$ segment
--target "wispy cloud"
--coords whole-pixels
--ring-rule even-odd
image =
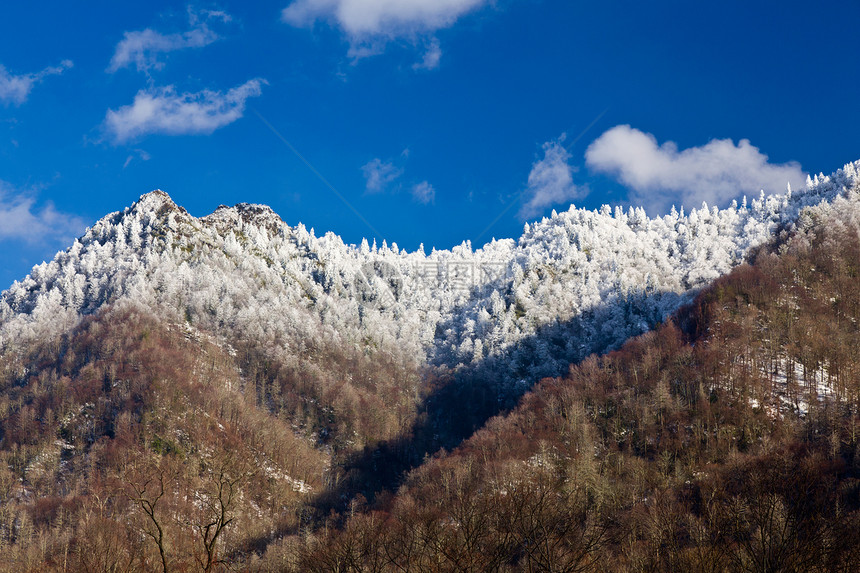
[[[350,42],[349,56],[355,59],[380,53],[388,41],[404,38],[414,42],[419,38],[432,38],[435,31],[452,26],[460,17],[490,2],[488,0],[294,0],[282,12],[282,20],[294,26],[311,26],[320,19],[332,22],[342,30]],[[437,41],[433,38],[422,63],[417,66],[429,69],[438,65],[438,59],[441,54]]]
[[[161,69],[165,63],[159,61],[159,57],[167,53],[188,48],[199,48],[207,46],[219,39],[219,35],[209,28],[209,21],[230,22],[231,16],[223,11],[193,11],[188,9],[190,30],[180,33],[164,34],[150,28],[138,31],[126,32],[116,48],[107,71],[113,73],[120,69],[134,65],[138,71],[147,72],[151,69]]]
[[[415,201],[424,204],[429,204],[435,202],[435,188],[428,181],[422,181],[412,187],[412,196]]]
[[[123,165],[123,169],[127,168],[137,157],[142,161],[147,161],[151,159],[151,155],[143,149],[133,149],[134,153],[128,155]]]
[[[376,194],[389,191],[394,195],[408,189],[414,201],[427,205],[435,202],[435,188],[426,180],[416,183],[409,182],[404,184],[401,180],[405,173],[405,164],[410,154],[408,147],[402,151],[398,159],[386,161],[376,157],[361,167],[365,180],[366,191],[370,194]]]
[[[769,163],[767,156],[744,138],[737,145],[728,139],[715,139],[702,146],[679,150],[677,145],[670,141],[659,145],[654,136],[626,125],[619,125],[605,132],[590,145],[586,152],[586,164],[593,170],[614,176],[631,191],[630,200],[662,213],[673,203],[695,207],[703,201],[718,205],[744,194],[756,194],[761,190],[776,192],[785,190],[787,182],[798,189],[805,183],[806,175],[797,162],[778,164]]]
[[[368,193],[378,193],[384,191],[389,184],[393,182],[403,174],[403,169],[395,166],[392,162],[385,162],[378,158],[375,158],[370,161],[361,167],[366,183],[366,189]]]
[[[193,93],[177,93],[172,86],[142,90],[137,93],[132,104],[108,111],[103,125],[106,132],[119,144],[149,134],[183,135],[190,134],[208,134],[241,118],[248,98],[259,96],[265,80],[253,79],[226,92],[206,90]]]
[[[563,145],[567,135],[562,134],[558,139],[544,143],[543,147],[544,157],[533,164],[531,171],[528,177],[527,187],[523,196],[526,200],[519,212],[520,218],[527,219],[538,215],[547,207],[568,202],[582,197],[587,194],[587,189],[576,185],[573,181],[574,168],[569,162],[571,155]]]
[[[32,244],[47,244],[61,241],[66,242],[83,231],[85,227],[83,220],[77,216],[57,211],[52,202],[47,202],[37,208],[36,193],[18,190],[8,183],[0,179],[0,241],[17,240]]]
[[[11,73],[0,63],[0,102],[6,105],[11,104],[20,105],[25,102],[34,86],[48,76],[61,74],[68,69],[73,67],[73,62],[70,60],[63,60],[59,66],[48,67],[36,73],[15,75]]]
[[[429,42],[424,54],[422,61],[413,64],[413,69],[420,70],[432,70],[438,67],[441,59],[442,53],[439,41],[435,38],[432,38]]]

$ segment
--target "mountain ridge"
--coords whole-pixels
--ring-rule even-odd
[[[266,337],[277,331],[316,338],[319,330],[329,339],[371,348],[400,349],[432,364],[455,367],[488,357],[514,358],[504,354],[512,343],[560,321],[575,320],[579,345],[544,349],[543,366],[512,374],[510,380],[554,375],[589,353],[614,347],[660,322],[701,287],[741,262],[750,249],[768,240],[779,229],[791,225],[804,207],[826,201],[857,188],[858,161],[828,176],[815,176],[804,189],[782,195],[761,196],[748,204],[721,209],[706,207],[649,219],[642,208],[571,209],[526,225],[520,238],[493,240],[475,251],[467,241],[448,250],[406,252],[395,245],[348,245],[331,231],[318,238],[301,224],[291,227],[268,206],[245,203],[219,207],[206,217],[193,217],[162,190],[151,191],[125,210],[107,215],[50,262],[37,265],[26,278],[0,293],[0,347],[9,344],[13,337],[55,334],[106,304],[128,295],[178,321],[230,337],[236,331]],[[271,315],[286,316],[279,324]]]

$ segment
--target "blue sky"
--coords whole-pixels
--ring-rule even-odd
[[[801,184],[808,173],[830,172],[860,157],[860,76],[856,71],[860,39],[848,23],[860,21],[860,3],[759,3],[621,2],[583,3],[553,0],[284,0],[273,2],[170,3],[59,2],[6,3],[0,18],[0,289],[25,276],[31,266],[51,257],[101,216],[129,205],[143,193],[160,187],[197,217],[208,214],[220,204],[267,203],[290,224],[302,222],[319,232],[334,231],[353,243],[375,237],[408,248],[448,248],[468,239],[477,247],[493,237],[518,237],[524,222],[570,206],[598,207],[602,204],[643,204],[653,216],[675,205],[728,204],[734,197]]]

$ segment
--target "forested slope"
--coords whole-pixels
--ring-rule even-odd
[[[341,529],[331,528],[308,538],[291,538],[269,549],[268,558],[293,571],[856,571],[860,560],[860,327],[860,210],[856,196],[805,212],[796,231],[755,252],[750,262],[715,282],[669,322],[604,356],[591,356],[561,378],[543,380],[510,414],[497,417],[451,453],[440,453],[411,473],[397,493],[368,507],[359,504]]]
[[[313,570],[514,570],[563,565],[639,569],[682,567],[696,554],[718,553],[716,571],[741,564],[744,537],[717,519],[733,503],[757,504],[743,469],[806,460],[824,497],[810,516],[841,510],[821,531],[839,542],[852,539],[838,528],[855,525],[854,434],[856,367],[857,163],[830,176],[815,178],[804,190],[723,209],[700,209],[649,220],[641,210],[569,211],[527,226],[519,240],[494,241],[483,248],[407,253],[394,246],[347,246],[334,234],[317,237],[300,225],[292,228],[266,207],[243,204],[197,219],[159,192],[147,194],[131,208],[105,217],[67,250],[0,295],[0,550],[6,570]],[[854,548],[817,540],[814,565],[847,563]],[[753,252],[756,261],[710,287],[679,318],[665,322],[677,308]],[[658,534],[639,519],[653,511],[668,512],[676,529]],[[589,359],[654,326],[659,328],[610,355]],[[776,481],[808,471],[794,464],[771,477]],[[775,489],[779,512],[796,503]],[[776,234],[777,244],[756,252]]]
[[[108,571],[161,570],[161,554],[171,570],[188,570],[222,557],[223,547],[236,548],[294,524],[305,501],[322,487],[327,458],[280,420],[255,407],[231,358],[222,348],[187,331],[167,327],[143,307],[127,304],[106,309],[82,322],[59,341],[59,346],[36,345],[12,368],[8,361],[0,361],[0,546],[1,568],[8,571],[91,570]]]

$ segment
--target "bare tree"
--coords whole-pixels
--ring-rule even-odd
[[[211,472],[206,482],[201,497],[202,512],[198,522],[191,524],[203,547],[202,553],[194,556],[203,573],[212,573],[218,564],[218,541],[227,527],[234,522],[235,517],[233,513],[242,482],[253,474],[253,470],[246,462],[237,460],[228,453]]]
[[[168,459],[164,459],[158,464],[147,461],[132,464],[127,468],[122,477],[122,491],[126,498],[134,504],[142,513],[145,518],[140,530],[153,541],[158,550],[163,573],[168,573],[169,569],[168,564],[167,545],[165,532],[166,520],[162,508],[166,504],[165,495],[169,493],[169,488],[176,476],[176,469]]]

